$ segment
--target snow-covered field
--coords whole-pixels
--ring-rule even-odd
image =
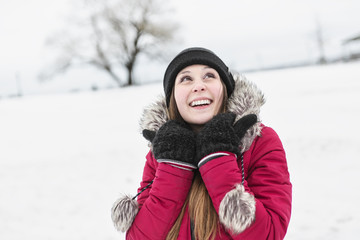
[[[42,239],[47,240],[103,240],[124,239],[124,234],[115,232],[110,217],[110,207],[121,192],[135,194],[140,180],[147,150],[146,142],[139,133],[138,121],[143,108],[156,98],[162,91],[162,84],[154,84],[113,90],[67,94],[30,96],[18,99],[0,99],[0,240]],[[289,169],[293,186],[293,213],[286,240],[325,239],[358,239],[360,222],[360,142],[359,138],[360,108],[360,63],[356,63],[292,69],[248,74],[248,79],[256,82],[266,95],[267,101],[260,116],[265,124],[274,128],[282,140],[287,153]]]

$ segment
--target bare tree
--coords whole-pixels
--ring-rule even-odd
[[[161,58],[166,44],[171,43],[177,28],[176,24],[166,17],[167,11],[163,9],[165,1],[153,0],[119,0],[115,1],[95,0],[90,1],[86,0],[84,6],[90,9],[90,13],[84,16],[85,21],[81,21],[80,27],[76,24],[78,31],[74,34],[62,33],[51,38],[48,43],[52,46],[59,46],[62,54],[58,56],[52,68],[43,72],[40,77],[42,79],[47,79],[58,73],[63,72],[72,67],[84,64],[89,64],[98,68],[108,73],[118,86],[132,85],[134,82],[133,76],[134,68],[140,55],[155,58]],[[119,69],[124,68],[128,76],[125,82],[120,76]],[[83,31],[87,33],[80,34]]]

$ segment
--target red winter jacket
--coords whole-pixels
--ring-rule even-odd
[[[243,232],[237,235],[233,235],[220,226],[220,231],[215,239],[244,239],[248,240],[277,239],[283,239],[286,233],[290,218],[291,212],[292,188],[289,177],[285,153],[281,142],[275,131],[268,127],[262,126],[261,136],[255,138],[251,146],[244,154],[244,161],[245,179],[244,186],[246,191],[255,196],[256,206],[255,222]],[[147,159],[144,170],[143,177],[139,191],[155,178],[153,185],[138,196],[139,211],[126,235],[126,239],[142,240],[147,239],[155,240],[165,239],[177,218],[186,199],[193,179],[193,172],[174,167],[165,163],[158,163],[150,151],[146,157]],[[220,202],[226,194],[233,189],[235,185],[241,183],[241,168],[240,161],[233,155],[215,158],[201,166],[199,170],[218,214]],[[188,213],[185,213],[180,230],[178,239],[191,239],[190,220]]]

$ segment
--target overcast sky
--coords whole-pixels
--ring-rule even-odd
[[[233,0],[173,0],[168,4],[174,8],[173,19],[181,25],[177,35],[182,42],[174,47],[174,53],[188,46],[201,46],[209,48],[216,52],[231,68],[239,71],[255,68],[266,67],[303,61],[316,61],[319,55],[318,49],[316,45],[316,30],[318,21],[322,29],[325,45],[325,53],[327,57],[338,56],[346,50],[340,44],[345,39],[360,34],[360,0],[254,0],[249,1]],[[64,18],[73,9],[70,5],[74,0],[0,0],[0,97],[9,94],[16,92],[16,78],[20,81],[24,93],[37,93],[39,86],[36,76],[49,59],[48,50],[44,45],[45,39],[62,27],[64,23]],[[140,82],[153,81],[162,77],[165,65],[149,69],[138,65],[136,71]],[[62,75],[62,82],[70,81],[75,82],[84,76],[75,71],[71,74]],[[99,81],[104,82],[103,86],[112,84],[111,80],[104,74],[92,75],[95,79],[90,85]],[[54,88],[61,85],[53,83],[46,83]],[[60,77],[55,80],[60,82]],[[82,84],[87,80],[82,79]],[[68,80],[72,78],[77,80]]]

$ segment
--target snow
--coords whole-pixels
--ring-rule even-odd
[[[33,239],[70,240],[124,239],[124,234],[116,232],[111,222],[110,211],[112,204],[121,193],[135,194],[140,181],[146,154],[148,150],[147,144],[140,134],[138,122],[144,106],[155,100],[162,91],[162,83],[93,92],[29,96],[16,99],[0,99],[0,239],[13,240]],[[254,81],[265,94],[267,99],[261,113],[262,122],[276,130],[283,142],[287,155],[293,190],[293,212],[286,240],[321,239],[358,239],[358,227],[360,223],[360,195],[355,189],[360,189],[359,132],[357,126],[360,121],[360,62],[352,63],[262,72],[247,74],[248,79]]]

